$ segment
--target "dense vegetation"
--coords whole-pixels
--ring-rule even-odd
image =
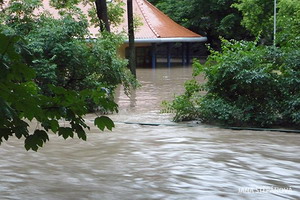
[[[55,19],[50,14],[45,12],[37,14],[33,11],[42,6],[41,1],[37,0],[12,0],[8,7],[2,8],[0,16],[0,110],[0,143],[14,135],[18,138],[25,137],[25,149],[38,150],[48,139],[48,130],[56,133],[64,138],[74,137],[74,132],[80,138],[86,140],[86,129],[90,129],[83,118],[92,108],[100,109],[105,112],[112,112],[117,111],[117,106],[113,100],[114,90],[118,84],[123,84],[127,91],[131,86],[135,86],[136,82],[134,78],[126,67],[127,62],[117,57],[117,47],[122,41],[122,37],[104,31],[97,39],[91,39],[87,29],[89,23],[86,17],[75,7],[72,1],[68,7],[64,6],[61,10],[60,17]],[[95,119],[95,123],[101,130],[105,128],[112,129],[114,124],[108,117],[100,116]],[[37,127],[32,135],[28,129],[28,121],[37,121]],[[52,1],[56,3],[61,1]]]
[[[202,85],[194,79],[185,84],[186,91],[184,95],[179,96],[172,102],[171,107],[176,110],[175,121],[198,119],[205,122],[227,125],[244,126],[300,126],[300,72],[299,68],[300,62],[300,49],[288,48],[276,48],[265,46],[258,46],[255,42],[231,41],[231,42],[223,40],[222,52],[212,51],[206,64],[202,65],[198,62],[194,62],[194,76],[204,73],[207,80],[206,84]],[[200,94],[201,91],[207,91],[205,95]]]
[[[274,126],[295,127],[300,128],[300,122],[300,43],[299,30],[300,20],[299,16],[300,10],[300,2],[291,0],[280,0],[278,6],[278,32],[276,46],[262,45],[267,43],[271,43],[271,35],[266,30],[272,30],[272,23],[269,22],[273,20],[271,14],[262,16],[268,17],[268,20],[255,21],[258,11],[244,8],[248,8],[256,1],[245,0],[236,5],[244,14],[243,24],[250,29],[253,35],[261,35],[255,42],[247,41],[224,40],[223,38],[221,51],[216,51],[212,50],[207,62],[203,65],[196,61],[194,64],[194,79],[186,82],[185,86],[186,90],[184,94],[176,97],[174,101],[168,104],[168,108],[175,111],[175,121],[190,120],[194,119],[209,123],[236,126],[250,126],[269,127]],[[208,81],[202,85],[197,82],[195,77],[203,73]],[[262,3],[260,8],[258,3],[258,10],[265,10]]]

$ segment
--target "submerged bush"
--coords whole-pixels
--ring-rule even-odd
[[[223,40],[222,52],[212,51],[207,62],[203,65],[196,61],[194,62],[194,79],[186,83],[185,87],[186,91],[183,95],[175,97],[174,101],[167,105],[175,111],[174,121],[178,121],[195,119],[208,123],[236,126],[258,126],[262,127],[275,126],[295,126],[299,127],[300,123],[300,53],[300,48],[294,46],[286,47],[258,46],[256,42],[236,41],[231,41]],[[203,73],[207,80],[205,84],[201,85],[195,80],[195,77]],[[206,95],[200,95],[200,91],[205,91]]]

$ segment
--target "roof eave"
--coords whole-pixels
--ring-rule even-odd
[[[154,38],[136,39],[134,40],[136,44],[137,43],[168,43],[175,42],[173,43],[180,42],[205,42],[207,41],[207,37],[177,37],[175,38]],[[125,43],[128,43],[129,41],[130,40],[125,40]]]

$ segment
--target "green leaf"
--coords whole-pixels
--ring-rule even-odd
[[[64,139],[67,139],[69,137],[73,138],[74,136],[73,129],[69,127],[60,127],[58,130],[58,135],[60,136],[62,135]]]
[[[114,123],[110,118],[105,116],[100,116],[102,117],[97,117],[94,122],[94,123],[100,130],[104,131],[105,127],[110,130],[115,127]]]
[[[82,140],[86,141],[87,137],[85,132],[83,128],[79,124],[75,124],[71,126],[75,129],[75,130],[78,136],[78,138],[82,139]]]
[[[34,136],[35,134],[39,139],[45,143],[48,139],[49,142],[49,138],[47,133],[43,130],[37,130],[34,132]]]
[[[59,125],[58,121],[56,120],[51,120],[50,123],[51,130],[55,133],[58,131]]]
[[[19,140],[23,135],[24,137],[28,136],[29,132],[27,127],[29,127],[28,123],[25,122],[25,121],[18,119],[16,121],[16,119],[13,121],[15,125],[16,126],[12,128],[12,130],[15,134],[15,135]]]
[[[2,141],[2,137],[3,138],[6,140],[8,140],[9,137],[13,135],[12,132],[13,131],[9,128],[0,128],[0,145]]]
[[[37,151],[39,147],[42,147],[44,143],[46,143],[47,139],[49,142],[49,138],[47,133],[43,130],[35,130],[35,132],[31,135],[28,136],[25,140],[25,148],[27,151],[31,149],[34,151]]]
[[[1,118],[5,118],[12,119],[15,115],[16,117],[16,113],[15,110],[10,107],[7,102],[0,97],[0,116]]]
[[[31,149],[34,151],[37,151],[38,148],[37,143],[36,137],[33,135],[29,135],[25,140],[25,148],[27,151]]]

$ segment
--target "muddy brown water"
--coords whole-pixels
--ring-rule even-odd
[[[110,116],[116,121],[116,127],[113,132],[108,131],[100,132],[93,127],[86,142],[78,139],[70,139],[66,141],[51,134],[49,142],[38,152],[25,152],[22,141],[11,139],[0,146],[0,199],[25,200],[59,200],[89,199],[104,200],[180,200],[257,199],[268,200],[291,199],[300,199],[300,134],[272,132],[246,131],[234,131],[205,125],[191,126],[171,122],[171,115],[159,113],[161,101],[171,99],[183,91],[183,82],[191,77],[191,67],[171,67],[173,68],[140,69],[136,72],[143,87],[138,90],[129,99],[120,89],[116,99],[120,107],[119,114]],[[173,126],[144,126],[134,122],[167,124]],[[95,115],[87,115],[87,121],[92,120]],[[134,124],[124,124],[129,122]]]

